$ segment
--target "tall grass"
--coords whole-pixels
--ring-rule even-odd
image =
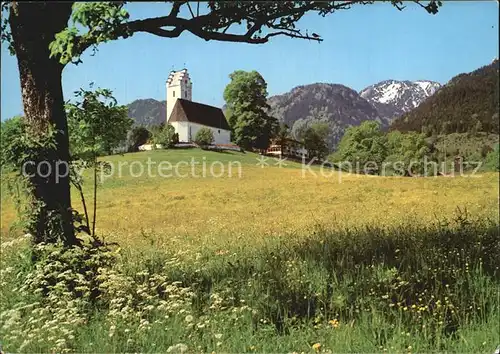
[[[332,231],[319,228],[301,238],[274,238],[261,247],[242,245],[214,252],[209,249],[201,250],[193,257],[184,257],[182,251],[165,252],[152,248],[139,251],[86,249],[65,251],[53,246],[41,247],[42,261],[32,266],[28,248],[2,246],[2,325],[0,333],[5,350],[28,352],[50,351],[105,352],[308,352],[427,352],[432,351],[493,352],[497,344],[499,328],[500,252],[498,222],[481,219],[473,220],[461,214],[451,221],[419,226],[412,224],[389,228],[363,227]]]
[[[96,232],[110,241],[117,241],[124,247],[142,248],[148,246],[141,237],[141,229],[159,239],[167,248],[182,249],[195,248],[202,244],[218,245],[223,248],[226,243],[255,243],[280,234],[307,234],[315,223],[327,227],[350,226],[373,222],[380,226],[398,224],[403,221],[410,223],[427,223],[437,217],[450,217],[457,206],[466,207],[472,215],[498,217],[499,173],[481,173],[473,177],[437,178],[414,178],[353,175],[325,171],[323,176],[317,166],[313,168],[317,176],[307,171],[303,172],[299,163],[287,162],[287,168],[276,167],[274,159],[269,160],[269,166],[263,168],[256,165],[258,155],[250,153],[223,154],[195,149],[191,150],[160,150],[105,157],[115,165],[115,174],[99,185],[97,206],[98,210]],[[226,167],[229,162],[238,161],[242,163],[242,176],[228,177],[225,173],[221,178],[205,177],[190,177],[190,167],[185,166],[182,173],[189,176],[169,178],[141,176],[133,178],[126,167],[138,162],[146,163],[149,158],[158,165],[165,160],[174,163],[194,159],[199,162],[205,160],[208,166],[216,161],[222,162]],[[1,217],[0,234],[4,240],[14,236],[16,211],[6,190],[1,196]],[[92,174],[84,173],[86,202],[92,203]],[[79,193],[74,189],[73,207],[82,212]],[[122,177],[117,172],[121,163],[125,164]],[[196,176],[202,176],[200,163],[196,168]]]

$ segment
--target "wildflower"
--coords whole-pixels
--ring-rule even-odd
[[[321,348],[321,344],[320,343],[316,343],[312,345],[312,347],[315,351],[319,352]]]
[[[190,322],[192,322],[194,318],[193,317],[192,315],[188,315],[185,317],[185,321],[189,323]]]
[[[171,346],[167,349],[167,353],[182,353],[186,352],[188,348],[187,345],[180,343],[173,346]]]
[[[336,319],[332,319],[334,320],[330,320],[328,323],[334,328],[338,328],[339,326],[339,321]]]
[[[217,339],[221,339],[222,338],[222,334],[220,333],[218,333],[213,336]]]

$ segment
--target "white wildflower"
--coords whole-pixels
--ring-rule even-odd
[[[180,343],[173,346],[171,346],[167,349],[167,353],[182,353],[186,352],[188,348],[187,345]]]

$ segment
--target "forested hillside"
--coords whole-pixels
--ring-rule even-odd
[[[460,74],[453,78],[434,95],[430,97],[413,110],[393,121],[390,130],[425,132],[428,135],[473,132],[482,132],[499,134],[499,81],[498,77],[499,62],[497,58],[492,63],[467,74]]]

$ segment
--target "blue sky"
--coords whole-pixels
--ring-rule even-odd
[[[320,34],[325,40],[321,43],[275,36],[268,44],[258,45],[204,41],[186,32],[176,39],[159,38],[152,35],[139,33],[128,39],[102,44],[94,57],[90,56],[88,51],[83,57],[83,65],[67,65],[62,76],[65,99],[71,98],[72,92],[92,81],[98,86],[112,89],[120,104],[127,104],[136,99],[143,98],[165,99],[165,82],[170,70],[188,67],[193,83],[193,101],[222,107],[224,87],[229,83],[229,74],[235,70],[258,70],[267,82],[270,95],[284,93],[296,86],[317,82],[340,83],[359,91],[367,86],[386,79],[409,80],[425,79],[445,83],[459,73],[471,71],[492,61],[498,54],[498,1],[445,1],[438,15],[430,15],[411,2],[402,13],[386,3],[354,7],[350,10],[337,12],[324,18],[313,14],[305,16],[299,23],[299,27]],[[16,59],[8,54],[5,44],[1,46],[1,120],[23,113]],[[132,19],[163,15],[169,8],[165,3],[136,3],[128,5]]]

